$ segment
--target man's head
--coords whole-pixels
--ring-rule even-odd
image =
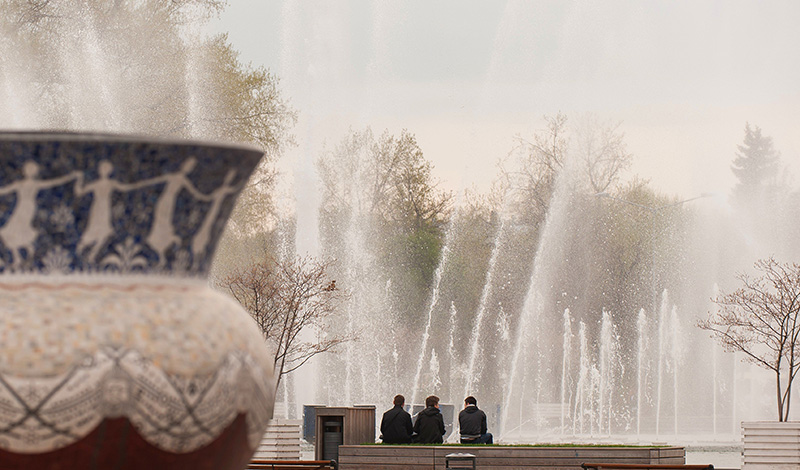
[[[403,395],[399,394],[395,396],[393,400],[393,404],[396,406],[403,406],[405,400]]]
[[[439,398],[434,395],[432,395],[427,397],[425,403],[426,407],[438,407],[439,402]]]
[[[469,397],[465,398],[465,406],[476,405],[477,405],[477,400],[472,396],[467,396]]]

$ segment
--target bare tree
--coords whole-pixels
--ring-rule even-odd
[[[624,133],[619,130],[620,124],[601,123],[595,115],[587,115],[577,128],[576,150],[581,161],[590,190],[595,194],[606,191],[619,180],[620,174],[631,165],[632,155],[627,152],[624,140]]]
[[[512,151],[510,161],[501,164],[501,169],[509,189],[518,193],[517,204],[527,219],[538,220],[543,220],[548,209],[552,195],[555,189],[556,176],[564,166],[568,146],[567,131],[567,117],[559,112],[555,117],[545,116],[547,129],[534,135],[532,142],[520,136],[516,138],[517,144]]]
[[[346,294],[336,287],[336,282],[327,276],[327,264],[308,258],[299,258],[278,262],[268,259],[263,260],[229,274],[220,280],[219,286],[230,293],[250,314],[258,324],[266,340],[274,349],[274,366],[278,377],[277,386],[283,376],[292,372],[306,363],[315,355],[332,350],[338,345],[352,338],[344,336],[329,336],[322,328],[327,319],[336,314],[338,306]]]
[[[748,361],[775,373],[778,421],[787,421],[789,415],[792,385],[800,366],[800,265],[793,263],[778,263],[772,258],[755,262],[755,268],[762,274],[754,278],[742,273],[738,276],[743,286],[730,293],[720,293],[715,301],[720,307],[718,312],[711,313],[707,320],[699,322],[698,326],[711,332],[728,352],[742,352]]]

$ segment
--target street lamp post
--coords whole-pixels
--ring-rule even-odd
[[[656,219],[662,210],[675,207],[694,200],[710,196],[710,194],[704,193],[699,196],[676,202],[659,206],[650,206],[613,196],[605,192],[601,192],[594,195],[597,197],[606,198],[643,209],[651,214],[651,282],[652,312],[655,318],[657,309],[656,272],[656,247],[655,243],[656,227]],[[659,428],[661,401],[661,364],[663,352],[663,329],[663,319],[659,323],[659,348],[658,381],[658,394],[656,416],[656,435],[659,435]],[[637,374],[637,434],[640,434],[641,404],[641,364],[639,364]],[[677,432],[677,422],[675,431]]]

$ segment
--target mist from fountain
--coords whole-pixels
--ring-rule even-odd
[[[7,129],[49,129],[122,133],[226,140],[227,134],[206,125],[217,104],[206,59],[205,15],[202,11],[183,6],[149,15],[137,15],[120,6],[105,8],[85,2],[46,2],[41,5],[17,5],[21,10],[0,18],[0,28],[4,28],[0,43],[0,125]],[[180,23],[167,23],[169,14],[181,15]]]
[[[517,334],[511,358],[508,364],[507,387],[503,404],[500,438],[511,429],[509,421],[514,403],[534,402],[539,405],[541,400],[542,358],[542,351],[550,351],[554,349],[553,336],[547,332],[557,331],[552,321],[542,317],[545,308],[542,290],[551,284],[550,268],[559,264],[558,260],[563,258],[563,242],[560,234],[568,230],[568,212],[570,189],[574,183],[573,178],[574,174],[569,167],[574,161],[568,161],[566,170],[560,172],[557,176],[555,189],[538,244],[529,285],[517,326]],[[532,399],[522,401],[521,397],[527,395],[522,387],[522,376],[535,371],[532,377],[536,385]],[[524,423],[519,422],[514,429],[521,430]],[[546,345],[541,345],[548,337],[552,341]],[[523,361],[527,367],[523,369]]]
[[[689,346],[713,351],[715,376],[733,392],[727,357],[707,338],[687,330],[710,308],[711,286],[731,266],[717,267],[713,241],[697,241],[704,251],[698,269],[685,275],[697,291],[680,285],[675,306],[662,296],[660,309],[635,305],[624,311],[611,305],[584,305],[577,300],[569,311],[552,300],[554,291],[560,292],[558,271],[583,270],[586,259],[566,259],[564,245],[594,214],[573,213],[570,176],[561,175],[542,228],[524,234],[538,239],[534,254],[515,254],[514,238],[520,238],[519,222],[504,216],[492,226],[495,233],[476,307],[457,308],[451,272],[460,253],[455,242],[463,228],[457,228],[459,203],[444,237],[444,248],[427,290],[415,290],[407,295],[426,296],[425,307],[413,312],[400,311],[382,294],[383,302],[375,302],[377,289],[372,283],[387,279],[374,271],[374,259],[355,260],[368,251],[369,240],[350,244],[347,253],[339,253],[320,240],[319,254],[334,254],[343,265],[362,264],[358,272],[369,273],[356,278],[349,276],[341,283],[353,291],[353,300],[347,311],[350,331],[358,331],[360,340],[346,347],[343,360],[330,360],[318,379],[338,375],[349,377],[338,388],[346,397],[328,392],[326,399],[331,404],[373,403],[388,404],[393,393],[404,393],[411,403],[418,405],[426,394],[437,393],[458,405],[467,394],[474,394],[488,410],[491,425],[502,438],[532,440],[544,435],[555,440],[588,434],[621,435],[628,439],[657,440],[665,433],[678,432],[685,414],[696,412],[699,406],[683,405],[698,387],[713,391],[713,415],[708,433],[716,435],[716,422],[728,418],[716,415],[733,402],[729,394],[717,396],[718,386],[696,379],[698,365],[688,366],[672,326],[680,324]],[[304,36],[295,29],[300,11],[296,3],[285,3],[283,59],[296,74],[287,78],[304,80],[308,63],[334,74],[316,90],[308,105],[328,106],[343,96],[326,96],[330,83],[342,81],[334,61],[353,59],[339,48],[329,48],[330,34]],[[358,117],[367,120],[375,105],[372,87],[381,82],[383,52],[391,43],[382,29],[394,15],[393,6],[379,5],[371,10],[373,25],[367,35],[366,81],[357,102],[362,103]],[[520,5],[509,3],[502,18],[486,79],[487,83],[502,78],[503,45],[519,28]],[[529,264],[525,286],[513,285],[522,291],[522,306],[500,302],[498,292],[506,287],[508,271]],[[320,225],[312,205],[304,202],[305,209],[298,213],[298,240]],[[313,159],[309,150],[303,174],[296,179],[298,206],[307,191],[316,191],[308,161]],[[344,232],[351,242],[360,236],[354,227],[370,227],[368,215],[355,213]],[[301,129],[300,135],[321,134],[326,123],[315,121]],[[697,239],[725,231],[716,226],[696,229],[691,236]],[[331,24],[347,23],[336,16],[329,22],[314,17],[313,24],[330,33]],[[308,49],[292,49],[301,39],[310,42]],[[643,279],[629,279],[631,291],[638,289]],[[489,92],[478,94],[478,102],[493,99]],[[692,268],[687,263],[671,270]],[[602,279],[588,279],[583,282],[600,283]],[[370,376],[374,387],[365,386]],[[437,374],[430,366],[437,362]]]
[[[352,178],[349,182],[350,186],[346,192],[350,197],[349,205],[350,211],[344,236],[345,250],[341,262],[345,268],[345,284],[352,287],[352,298],[346,308],[346,335],[359,338],[359,342],[348,342],[342,359],[345,373],[342,385],[344,392],[343,397],[330,397],[328,402],[343,403],[361,403],[376,392],[374,384],[375,369],[381,362],[380,353],[386,346],[386,340],[380,332],[382,325],[386,323],[386,308],[383,304],[388,295],[385,284],[381,284],[373,273],[375,262],[368,249],[368,225],[362,222],[367,218],[366,210],[367,204],[363,199],[363,194],[358,186],[358,178]],[[358,174],[366,169],[367,156],[363,154],[354,159],[353,173]],[[365,312],[371,313],[366,317]]]
[[[571,310],[551,300],[560,289],[558,271],[583,270],[586,260],[566,258],[564,245],[593,215],[573,212],[572,175],[560,176],[542,228],[532,231],[537,239],[536,252],[525,256],[514,253],[519,226],[512,218],[503,217],[494,226],[494,237],[476,308],[456,308],[457,297],[450,293],[457,250],[459,203],[446,232],[440,258],[427,290],[408,293],[427,297],[420,312],[399,312],[384,292],[401,287],[383,287],[384,278],[374,271],[376,261],[363,254],[369,252],[366,234],[371,221],[365,213],[354,212],[343,232],[349,244],[345,254],[337,257],[349,273],[342,283],[352,290],[353,299],[347,310],[348,329],[361,337],[320,372],[320,381],[339,374],[347,378],[336,385],[341,394],[327,393],[327,404],[372,403],[381,407],[393,393],[404,393],[412,404],[420,404],[425,394],[438,393],[458,405],[467,394],[475,395],[490,416],[490,425],[501,439],[523,441],[604,438],[652,441],[685,431],[682,420],[703,409],[695,399],[697,388],[710,393],[714,402],[706,433],[714,437],[731,435],[737,430],[717,432],[717,422],[731,417],[721,410],[737,409],[729,356],[717,354],[719,347],[690,328],[711,307],[712,285],[727,269],[706,261],[718,254],[706,239],[696,243],[711,254],[698,255],[700,268],[686,274],[685,284],[694,284],[695,293],[683,284],[676,293],[677,304],[662,294],[660,308],[631,306],[629,311],[612,310],[612,305],[584,305],[577,301]],[[499,302],[497,292],[505,288],[509,270],[530,264],[523,290],[521,306]],[[370,31],[369,86],[380,80],[373,68],[388,40],[377,26]],[[711,350],[714,363],[707,366],[686,363],[684,347]],[[313,210],[298,213],[298,239],[319,223]],[[312,171],[308,169],[297,179],[298,199],[310,183]],[[379,26],[391,17],[381,5],[373,13]],[[315,55],[326,48],[318,41],[331,39],[324,34],[311,39]],[[286,60],[298,69],[316,60],[298,60],[285,52]],[[700,238],[721,230],[697,228],[691,236]],[[503,22],[515,22],[515,5],[509,5]],[[368,115],[374,103],[365,95],[361,114]],[[698,378],[706,368],[713,371],[713,384]],[[729,388],[729,395],[718,394],[717,380]],[[316,132],[317,121],[301,131],[303,135]],[[500,47],[493,51],[492,63],[502,59]],[[336,252],[321,241],[320,254]],[[629,289],[636,290],[643,279],[631,279]],[[670,269],[692,271],[688,263]],[[493,68],[487,75],[497,76]]]

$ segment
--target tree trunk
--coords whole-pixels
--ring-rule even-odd
[[[792,384],[793,382],[791,374],[787,382],[784,395],[783,396],[783,414],[784,418],[783,421],[789,421],[790,405],[791,400]]]
[[[781,382],[781,376],[779,368],[776,372],[776,393],[778,412],[779,422],[785,421],[783,410],[783,406],[784,402],[782,395]]]

